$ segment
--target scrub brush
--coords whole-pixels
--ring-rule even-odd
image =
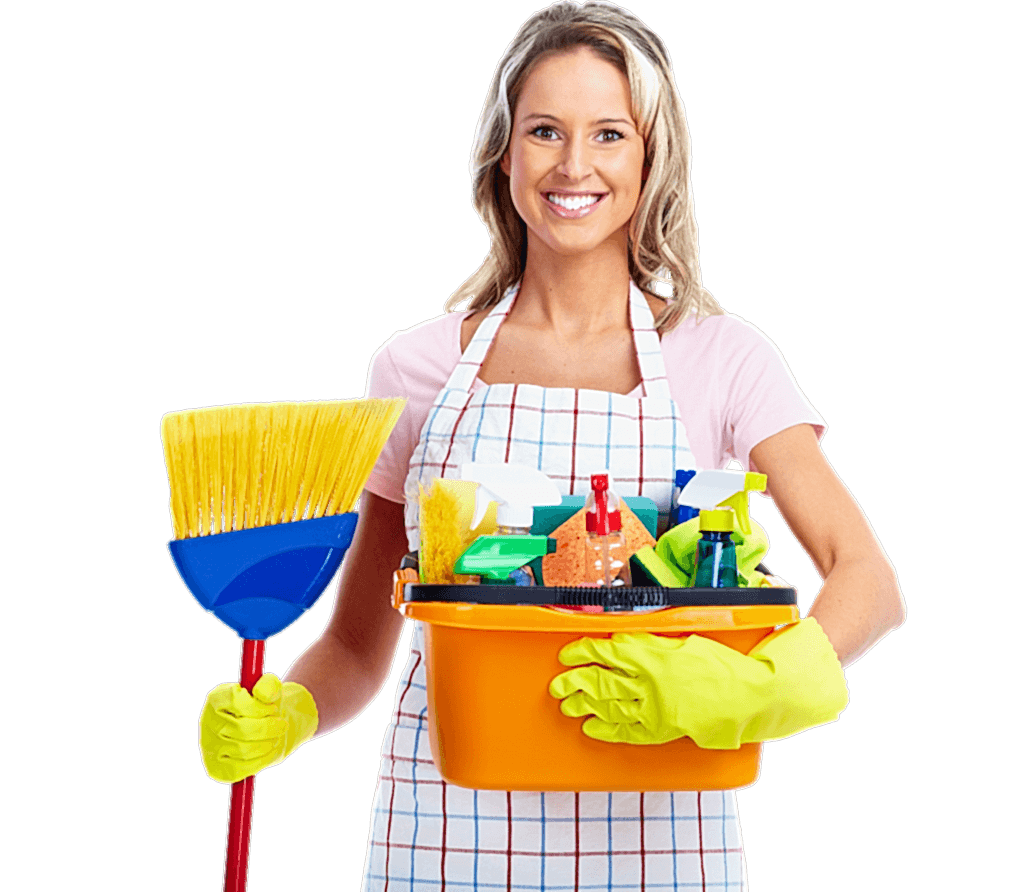
[[[372,399],[323,402],[260,404],[209,408],[170,413],[162,419],[162,436],[170,487],[174,538],[169,547],[180,574],[198,601],[243,637],[241,683],[250,693],[263,672],[264,639],[288,626],[316,601],[334,574],[351,542],[357,519],[353,507],[404,405],[404,399]],[[225,892],[245,892],[254,777],[233,784],[225,875]]]

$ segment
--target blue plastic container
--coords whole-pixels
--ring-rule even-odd
[[[315,603],[335,574],[352,540],[357,520],[356,512],[174,541],[169,546],[173,559],[182,578],[199,603],[246,639],[262,640],[284,629]]]

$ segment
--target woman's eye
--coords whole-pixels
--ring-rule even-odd
[[[602,131],[601,131],[598,137],[601,142],[609,142],[618,141],[625,136],[617,130],[607,129]]]
[[[529,132],[533,135],[535,135],[543,139],[550,139],[555,137],[555,131],[551,127],[544,125],[540,125]]]

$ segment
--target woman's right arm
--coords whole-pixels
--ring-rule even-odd
[[[364,709],[379,691],[388,676],[402,628],[403,616],[392,607],[393,574],[407,550],[403,505],[364,491],[354,539],[343,564],[340,584],[332,616],[322,636],[305,651],[287,673],[285,680],[298,682],[312,693],[319,717],[316,734],[324,734],[348,722]]]

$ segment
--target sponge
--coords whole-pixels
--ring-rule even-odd
[[[542,560],[542,574],[545,586],[570,586],[598,582],[597,570],[588,559],[587,547],[586,510],[582,508],[548,535],[558,540],[556,553],[544,556]],[[643,523],[626,503],[620,503],[622,533],[626,549],[625,560],[645,546],[654,546],[655,540]]]
[[[646,546],[637,551],[632,557],[630,561],[634,586],[646,584],[644,577],[650,580],[650,585],[665,587],[689,587],[690,579],[675,566],[663,560],[652,547]]]

